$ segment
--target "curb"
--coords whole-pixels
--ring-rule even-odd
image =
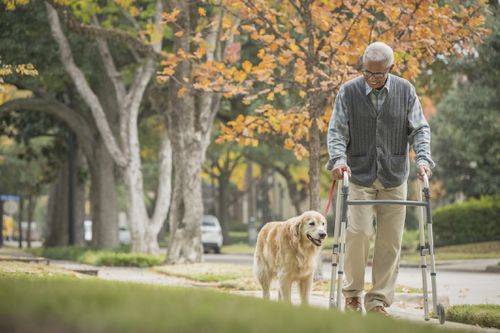
[[[394,297],[394,302],[416,303],[417,304],[423,305],[424,301],[424,298],[422,293],[396,293]],[[437,302],[438,304],[442,304],[445,308],[450,306],[449,296],[445,295],[438,295]],[[432,294],[433,293],[429,292],[428,297],[429,302],[433,301],[432,300]]]
[[[486,268],[486,272],[493,273],[500,273],[500,266],[496,265],[498,266],[487,266]]]

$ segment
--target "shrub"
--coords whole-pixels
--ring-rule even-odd
[[[32,252],[37,255],[52,259],[70,260],[92,265],[101,266],[119,266],[142,267],[150,267],[162,264],[163,258],[154,255],[140,254],[116,251],[106,251],[94,250],[82,247],[71,247],[50,247],[38,249]]]
[[[473,199],[460,203],[452,204],[436,210],[433,215],[434,229],[434,238],[437,246],[460,244],[489,241],[500,239],[500,197],[484,197],[479,200]]]
[[[85,263],[94,265],[99,266],[115,266],[138,267],[150,267],[162,264],[163,259],[157,256],[144,254],[125,253],[109,252],[88,252],[81,257],[81,261]]]

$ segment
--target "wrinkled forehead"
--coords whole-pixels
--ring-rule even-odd
[[[322,222],[326,223],[326,219],[325,218],[322,214],[315,212],[310,212],[306,214],[305,215],[303,219],[303,220],[307,222],[313,221],[316,222]]]
[[[363,63],[363,68],[366,70],[373,72],[384,72],[387,68],[387,60],[376,61],[370,60],[365,60]]]

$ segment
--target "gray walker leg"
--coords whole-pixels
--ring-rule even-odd
[[[430,190],[429,183],[427,175],[424,175],[423,179],[424,187],[424,193],[426,205],[427,229],[429,249],[430,260],[431,268],[431,283],[432,289],[433,311],[433,317],[438,319],[442,325],[445,321],[445,313],[443,304],[437,304],[437,285],[436,280],[437,272],[436,274],[434,251],[433,236],[432,219],[432,215],[430,203]]]
[[[342,190],[342,195],[338,191],[336,211],[336,217],[334,233],[334,241],[332,259],[332,268],[330,292],[330,306],[331,308],[335,307],[340,310],[342,309],[342,291],[343,275],[345,251],[345,237],[347,225],[347,203],[349,191],[349,184],[347,172],[344,172],[344,177],[341,188]],[[338,200],[340,195],[342,197]]]
[[[330,287],[329,308],[336,308],[336,281],[338,265],[339,246],[338,242],[339,240],[339,236],[341,208],[341,195],[340,191],[341,187],[341,183],[339,181],[336,186],[337,188],[336,190],[337,192],[335,204],[335,214],[334,229],[333,240],[332,263],[332,267],[330,283],[331,283]]]
[[[428,254],[428,250],[425,243],[424,215],[424,207],[418,207],[419,227],[419,237],[420,261],[420,265],[422,272],[422,279],[424,306],[424,318],[427,322],[429,319],[428,297],[427,274],[427,270],[426,257]],[[418,201],[422,201],[422,191],[421,186],[419,181],[417,179]]]
[[[420,182],[418,182],[418,200],[426,203],[425,206],[420,206],[419,211],[420,255],[420,260],[422,272],[424,307],[424,318],[427,322],[430,318],[429,313],[428,287],[427,282],[427,268],[426,257],[429,256],[430,262],[430,268],[432,295],[433,317],[438,319],[442,325],[445,321],[445,313],[443,305],[437,303],[437,291],[435,262],[433,238],[432,219],[432,215],[430,203],[430,191],[428,179],[426,175],[423,176],[423,190],[421,187]],[[428,244],[425,243],[425,232],[424,213],[427,224],[427,237]],[[425,197],[422,201],[422,191]]]

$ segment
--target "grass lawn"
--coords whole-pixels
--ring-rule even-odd
[[[478,259],[491,259],[500,258],[500,241],[492,241],[488,242],[485,242],[469,244],[448,246],[435,248],[435,254],[436,260],[455,260]],[[401,258],[403,260],[413,262],[419,262],[421,256],[416,252],[403,252]]]
[[[245,243],[236,243],[234,244],[226,245],[222,246],[221,251],[222,253],[227,254],[253,254],[255,248]]]
[[[377,316],[361,316],[354,314],[343,314],[319,308],[291,306],[286,304],[192,288],[177,288],[105,281],[97,279],[77,279],[69,277],[39,277],[33,274],[1,273],[0,281],[0,331],[5,332],[138,332],[144,333],[153,332],[232,332],[288,332],[368,332],[373,333],[399,332],[412,333],[453,332],[443,328]]]
[[[446,310],[446,316],[448,320],[458,322],[469,324],[478,325],[484,327],[492,327],[500,329],[500,305],[481,304],[483,305],[456,305]]]

